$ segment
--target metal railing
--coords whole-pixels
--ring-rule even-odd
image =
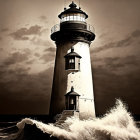
[[[51,30],[51,34],[56,33],[54,32],[60,31],[60,24],[57,24],[53,26]]]
[[[87,30],[92,32],[95,33],[95,30],[93,26],[89,24],[87,24]]]
[[[57,24],[53,26],[51,30],[51,34],[56,33],[54,32],[60,31],[60,24]],[[87,30],[92,32],[95,33],[95,30],[93,26],[89,24],[87,24]]]

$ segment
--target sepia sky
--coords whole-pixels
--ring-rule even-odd
[[[53,75],[55,55],[56,48],[54,43],[50,38],[50,32],[52,26],[59,23],[58,14],[64,10],[64,1],[62,0],[0,0],[0,114],[47,114],[50,101],[50,97]],[[94,26],[96,35],[95,41],[90,46],[93,75],[96,113],[99,114],[105,113],[107,109],[114,105],[115,98],[120,98],[129,105],[129,110],[134,114],[140,114],[139,104],[140,100],[140,0],[81,0],[81,7],[89,16],[88,23]],[[66,0],[67,7],[71,2],[70,0]],[[78,0],[74,1],[78,4]]]

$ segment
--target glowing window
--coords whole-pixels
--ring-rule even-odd
[[[69,62],[70,63],[74,63],[74,59],[70,59]]]
[[[66,14],[62,16],[61,21],[61,22],[70,21],[80,21],[85,22],[86,20],[85,19],[85,15],[83,14],[67,14],[66,16]]]

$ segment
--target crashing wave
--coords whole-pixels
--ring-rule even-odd
[[[81,120],[78,118],[74,117],[68,118],[62,126],[64,126],[62,128],[58,127],[53,124],[45,124],[41,122],[27,118],[23,119],[21,122],[17,123],[17,127],[19,128],[20,132],[24,129],[25,125],[25,124],[34,125],[45,134],[49,134],[49,135],[62,140],[64,139],[69,140],[140,140],[140,132],[135,123],[131,115],[127,110],[124,104],[119,100],[117,100],[116,103],[115,107],[113,108],[101,118],[95,118],[87,120]]]

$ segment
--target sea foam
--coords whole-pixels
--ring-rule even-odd
[[[62,140],[64,139],[69,140],[140,140],[140,130],[137,128],[132,116],[131,115],[127,110],[124,104],[120,100],[116,100],[116,105],[101,118],[96,118],[85,120],[81,120],[78,118],[74,117],[68,118],[62,126],[61,128],[56,126],[53,124],[45,124],[41,122],[27,118],[23,119],[21,122],[17,123],[17,128],[18,126],[19,130],[23,130],[26,123],[31,125],[35,124],[37,128],[41,130],[44,133],[50,134],[50,136],[52,136]]]

